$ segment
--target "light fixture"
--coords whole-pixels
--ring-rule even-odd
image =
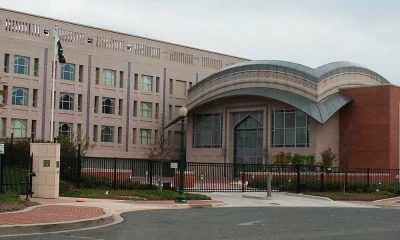
[[[89,43],[93,43],[93,38],[89,37],[88,36],[87,42]]]
[[[132,46],[130,45],[128,45],[126,46],[128,51],[132,51]]]
[[[44,34],[47,36],[51,35],[50,34],[50,30],[48,29],[44,29]]]
[[[185,106],[182,106],[179,110],[179,116],[182,117],[186,117],[187,115],[188,110],[187,109]]]

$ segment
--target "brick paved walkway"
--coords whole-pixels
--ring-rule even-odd
[[[38,207],[26,212],[10,213],[0,214],[0,225],[10,225],[33,224],[49,223],[62,222],[77,221],[92,218],[99,217],[105,214],[103,209],[95,207],[78,206],[56,205],[47,205]]]

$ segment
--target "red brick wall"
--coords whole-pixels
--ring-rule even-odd
[[[349,155],[349,166],[352,168],[398,168],[398,151],[399,131],[398,126],[399,118],[400,88],[392,86],[378,86],[374,87],[368,87],[345,89],[340,89],[341,94],[354,98],[353,102],[346,106],[340,110],[339,137],[339,152],[340,162],[343,167],[343,160],[345,155],[348,132],[348,127],[352,124],[355,128],[354,135],[351,142],[352,150]]]

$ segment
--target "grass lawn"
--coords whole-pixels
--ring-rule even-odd
[[[0,197],[0,213],[3,212],[7,212],[18,211],[26,208],[32,206],[38,205],[38,203],[34,202],[29,201],[31,200],[22,199],[22,197],[18,194],[12,193],[6,192],[8,193],[1,194]]]
[[[333,192],[308,192],[303,194],[327,197],[333,200],[338,201],[372,201],[389,198],[398,196],[398,195],[388,192],[384,192],[364,193],[353,193]]]
[[[165,190],[161,191],[155,190],[116,190],[94,189],[78,189],[62,193],[61,192],[61,196],[67,197],[88,198],[106,199],[129,200],[175,200],[179,193],[173,191]],[[200,194],[184,193],[185,200],[211,200],[211,198],[205,195]],[[108,191],[108,194],[105,193]]]

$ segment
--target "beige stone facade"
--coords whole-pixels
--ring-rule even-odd
[[[3,101],[6,106],[0,110],[0,137],[10,137],[14,131],[14,137],[30,137],[32,132],[36,139],[50,140],[52,69],[54,43],[53,32],[56,23],[67,63],[71,65],[66,68],[57,63],[56,71],[54,136],[59,135],[59,126],[65,124],[63,129],[89,136],[95,144],[91,156],[144,158],[150,144],[159,133],[160,121],[164,112],[167,123],[177,117],[179,107],[186,103],[187,90],[198,81],[226,66],[247,60],[244,59],[165,42],[63,21],[4,9],[0,9],[0,75],[6,83],[4,87],[7,93]],[[165,134],[172,146],[179,140],[179,126],[167,130]],[[109,99],[114,103],[112,114],[103,113],[103,101]],[[104,134],[113,132],[112,135],[103,136],[108,142],[102,141],[102,129],[108,126]],[[67,109],[60,109],[60,96],[67,100],[64,104]],[[21,68],[17,71],[15,61],[21,61]],[[143,79],[152,81],[149,86]]]
[[[315,156],[318,162],[322,150],[330,147],[335,153],[339,152],[339,128],[340,110],[354,99],[339,93],[340,89],[390,84],[386,79],[369,69],[354,63],[344,62],[330,63],[314,69],[292,62],[263,60],[254,61],[146,38],[8,10],[0,8],[0,62],[6,96],[2,100],[6,106],[0,110],[0,137],[22,137],[34,134],[36,139],[49,140],[50,134],[52,75],[54,47],[53,29],[57,23],[67,65],[56,64],[55,121],[55,137],[60,133],[70,133],[86,135],[96,144],[90,156],[144,158],[159,134],[162,116],[166,121],[165,137],[176,151],[180,144],[179,107],[186,105],[188,109],[186,132],[186,160],[192,162],[233,163],[240,152],[256,159],[258,163],[272,163],[272,157],[281,151]],[[237,151],[238,136],[250,129],[241,123],[256,124],[256,140],[252,139],[259,146],[254,149],[244,148]],[[203,132],[196,130],[196,116],[206,116],[199,121],[214,119],[215,123],[199,124],[207,129]],[[288,124],[296,127],[279,127],[287,114],[288,119],[297,118]],[[273,122],[273,116],[281,122]]]

